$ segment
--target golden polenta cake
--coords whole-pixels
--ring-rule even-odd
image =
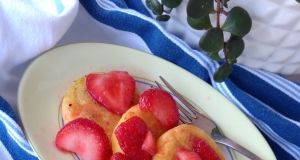
[[[80,118],[87,118],[94,121],[104,129],[108,137],[111,137],[113,131],[115,127],[120,120],[121,116],[108,110],[104,107],[95,101],[90,95],[87,90],[86,83],[86,76],[83,76],[73,82],[71,86],[67,90],[63,98],[61,105],[61,113],[65,124],[75,119]],[[136,88],[134,99],[132,105],[138,104],[139,94]]]
[[[196,137],[205,140],[209,145],[216,153],[220,158],[221,160],[225,160],[221,150],[212,138],[199,128],[195,126],[186,124],[182,124],[169,130],[162,135],[160,136],[156,142],[156,147],[157,145],[158,152],[153,158],[153,160],[177,160],[176,153],[176,152],[179,148],[183,148],[188,150],[192,150],[192,146],[191,137],[195,136]]]

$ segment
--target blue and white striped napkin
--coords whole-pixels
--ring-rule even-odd
[[[2,160],[36,160],[37,158],[35,153],[26,139],[19,124],[20,124],[14,112],[9,104],[1,97],[0,98],[0,141],[0,156]]]
[[[152,54],[167,60],[187,70],[213,86],[230,100],[249,117],[250,120],[256,125],[268,142],[275,154],[277,159],[300,159],[300,129],[299,125],[300,117],[300,88],[299,83],[293,82],[275,74],[256,69],[254,69],[239,65],[234,65],[234,71],[226,81],[222,83],[215,83],[213,80],[213,74],[219,64],[200,52],[192,49],[183,41],[167,31],[157,22],[153,19],[141,1],[133,0],[80,0],[81,4],[91,16],[99,23],[110,26],[117,30],[134,33],[140,37],[145,43]],[[17,124],[19,124],[16,117],[8,105],[1,98],[0,109],[0,115],[2,128],[0,131],[0,138],[2,143],[0,143],[0,154],[9,155],[14,159],[36,159],[35,155],[31,149]]]

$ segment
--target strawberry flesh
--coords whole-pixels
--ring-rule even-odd
[[[88,93],[90,94],[92,98],[112,112],[119,114],[122,114],[126,112],[131,106],[132,101],[133,101],[135,89],[135,81],[133,77],[128,74],[128,72],[124,71],[112,71],[106,74],[96,74],[92,73],[86,76],[86,84]]]
[[[119,152],[115,152],[117,153],[114,153],[110,159],[111,160],[129,160],[125,155]]]
[[[158,151],[156,145],[156,141],[153,135],[149,129],[147,133],[147,134],[142,146],[142,150],[143,150],[147,152],[152,156],[154,156]]]
[[[182,149],[178,149],[176,152],[176,156],[178,160],[202,160],[198,154],[193,151],[186,150],[181,148]]]
[[[146,111],[152,111],[153,115],[160,121],[166,130],[168,130],[178,125],[179,117],[179,113],[174,98],[167,92],[161,89],[148,89],[140,96],[139,103],[140,109]]]
[[[202,160],[220,160],[220,157],[218,155],[205,140],[201,139],[197,137],[194,137],[193,140],[193,144],[192,148],[194,152],[195,152],[200,156]]]
[[[136,159],[141,160],[139,159],[147,160],[151,160],[151,155],[147,152],[143,150],[142,149],[143,142],[146,137],[148,131],[148,127],[144,121],[140,117],[134,116],[119,125],[114,132],[119,143],[120,147],[124,152],[126,156],[130,159]]]
[[[103,128],[93,121],[83,118],[79,118],[70,122],[60,129],[56,136],[55,141],[55,145],[59,150],[64,151],[68,151],[76,153],[82,160],[91,160],[89,159],[98,160],[103,160],[107,159],[110,155],[111,151],[110,147],[109,140]]]

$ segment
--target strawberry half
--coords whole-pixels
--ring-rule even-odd
[[[108,137],[105,133],[104,129],[93,121],[83,118],[79,118],[70,122],[60,129],[56,136],[55,140],[55,144],[58,149],[65,152],[68,151],[76,153],[83,160],[103,160],[107,159],[110,155],[111,151]]]
[[[194,152],[195,152],[200,156],[202,160],[220,160],[220,157],[218,155],[206,141],[197,137],[194,137],[193,140],[193,144],[192,148]]]
[[[119,152],[115,152],[117,153],[114,153],[110,159],[111,160],[129,160],[125,155]]]
[[[177,108],[176,103],[173,97],[167,92],[161,89],[148,89],[140,96],[139,103],[140,109],[146,111],[152,111],[153,115],[160,121],[166,130],[168,130],[178,125],[179,117],[179,112]]]
[[[122,71],[113,71],[106,74],[96,74],[92,73],[87,76],[86,79],[86,84],[88,92],[91,96],[95,100],[100,104],[107,108],[109,110],[113,112],[118,114],[122,114],[126,112],[131,106],[131,102],[133,101],[135,89],[135,81],[133,77],[128,74],[128,72]]]
[[[198,154],[192,151],[187,150],[183,149],[178,149],[176,152],[176,156],[178,160],[202,160]]]
[[[121,149],[123,150],[125,154],[129,159],[146,160],[151,160],[151,155],[147,152],[142,149],[142,146],[145,139],[148,131],[148,127],[144,121],[140,117],[134,116],[119,125],[114,132],[119,144]]]
[[[154,156],[158,151],[156,145],[156,141],[153,135],[149,129],[148,131],[142,146],[142,149],[147,152],[152,156]]]

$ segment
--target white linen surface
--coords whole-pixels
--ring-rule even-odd
[[[18,84],[23,73],[28,64],[27,61],[37,56],[37,55],[54,46],[59,39],[60,39],[70,26],[77,14],[79,2],[76,0],[50,1],[52,0],[39,1],[1,0],[0,2],[0,6],[5,6],[0,8],[0,20],[1,24],[0,35],[0,43],[1,48],[0,53],[0,96],[7,100],[14,109],[16,111],[17,94]],[[53,3],[61,3],[64,5],[58,5]],[[57,6],[64,6],[61,8],[55,6]]]
[[[52,48],[58,47],[67,44],[82,42],[100,42],[117,44],[133,48],[147,52],[150,52],[148,48],[142,40],[135,34],[118,30],[106,25],[96,22],[76,0],[61,0],[65,7],[62,13],[53,12],[59,9],[53,8],[48,12],[40,11],[41,7],[47,9],[47,5],[50,6],[55,1],[42,1],[21,3],[19,0],[0,0],[0,6],[11,6],[11,7],[0,8],[0,22],[2,22],[0,33],[0,43],[1,48],[0,53],[0,95],[12,106],[14,111],[17,113],[17,95],[18,85],[25,70],[32,60],[42,53]],[[31,7],[35,5],[25,4],[28,3],[38,3],[36,8]],[[33,14],[33,12],[39,12],[44,15],[38,17],[39,13]],[[13,9],[14,6],[19,9]],[[29,13],[28,15],[24,15],[24,13]],[[39,25],[45,25],[42,27]]]
[[[12,106],[14,111],[17,113],[17,93],[18,87],[21,77],[25,70],[32,60],[42,53],[52,48],[58,47],[67,44],[82,42],[100,42],[117,44],[137,49],[146,52],[150,52],[147,46],[141,38],[134,33],[117,30],[104,24],[98,22],[90,16],[77,0],[68,0],[54,1],[50,0],[38,1],[35,0],[23,2],[19,0],[0,0],[0,6],[12,6],[10,7],[1,7],[0,12],[0,20],[1,24],[0,33],[0,90],[0,95]],[[287,77],[296,81],[300,81],[300,75],[292,75]],[[63,4],[64,8],[54,8],[54,4],[59,2]],[[35,5],[30,4],[35,2]],[[42,8],[46,10],[41,10]]]

